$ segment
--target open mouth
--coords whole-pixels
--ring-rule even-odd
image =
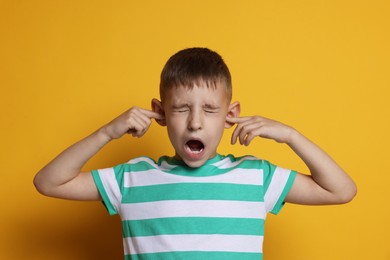
[[[201,153],[204,149],[205,146],[204,145],[201,141],[197,140],[189,140],[186,144],[186,146],[191,153],[197,154]]]

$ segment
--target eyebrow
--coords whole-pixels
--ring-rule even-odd
[[[220,108],[220,106],[210,104],[206,104],[202,106],[204,107],[203,108],[216,110]]]
[[[220,106],[211,104],[206,104],[202,106],[202,108],[207,109],[215,110],[220,109]],[[178,105],[174,104],[172,105],[172,109],[178,109],[187,108],[191,107],[189,105],[185,103],[186,104],[176,104]]]
[[[190,106],[187,104],[176,104],[178,105],[174,104],[172,105],[172,109],[177,109],[186,108]]]

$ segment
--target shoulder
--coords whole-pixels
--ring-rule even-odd
[[[218,162],[219,166],[231,167],[244,168],[248,168],[248,169],[252,168],[256,168],[261,169],[265,167],[269,167],[270,163],[267,161],[252,155],[237,156],[231,155],[233,154],[229,154],[225,156],[221,156],[221,160]]]
[[[142,156],[140,157],[134,158],[130,160],[126,163],[124,165],[129,165],[146,164],[153,165],[153,166],[157,165],[156,161],[153,159],[147,156]]]
[[[146,156],[142,156],[140,157],[134,158],[125,163],[119,164],[113,167],[112,168],[116,174],[119,174],[127,172],[132,172],[143,171],[157,168],[157,163],[151,158]]]

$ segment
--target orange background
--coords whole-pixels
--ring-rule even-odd
[[[158,96],[159,74],[165,62],[175,52],[186,47],[203,46],[216,50],[225,58],[233,76],[234,91],[233,99],[241,102],[243,115],[264,115],[294,126],[330,153],[356,181],[359,189],[358,195],[352,203],[341,206],[312,207],[288,204],[278,217],[270,215],[267,220],[264,250],[266,260],[294,259],[301,260],[390,259],[388,189],[390,174],[387,167],[390,143],[389,75],[390,7],[388,1],[302,1],[162,1],[0,1],[0,13],[1,159],[1,176],[0,259],[123,259],[120,221],[118,217],[109,217],[101,203],[58,200],[39,195],[31,183],[36,172],[66,147],[89,134],[133,105],[149,108],[151,99]],[[173,154],[165,129],[153,124],[149,132],[141,139],[123,138],[108,145],[86,165],[85,169],[102,168],[123,162],[135,156],[147,155],[157,159],[161,154]],[[220,145],[219,153],[252,154],[285,167],[307,172],[306,166],[286,146],[267,140],[256,139],[250,147],[230,146],[229,139],[232,131],[228,129]]]

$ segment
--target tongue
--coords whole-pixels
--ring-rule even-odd
[[[195,140],[191,140],[187,142],[187,146],[189,147],[191,151],[197,152],[201,151],[204,147],[203,143],[199,141]]]

